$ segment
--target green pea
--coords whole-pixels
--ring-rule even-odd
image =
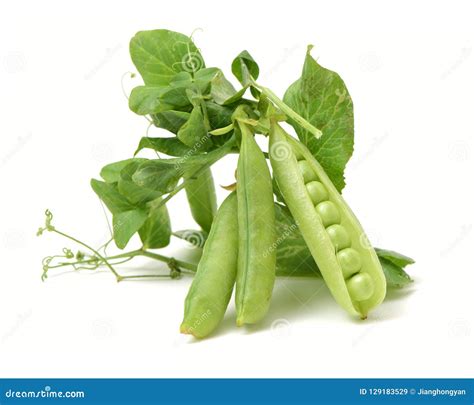
[[[302,175],[303,175],[304,183],[306,184],[310,182],[318,179],[317,175],[306,160],[301,160],[299,161],[298,162],[298,166]]]
[[[185,301],[184,319],[180,329],[182,333],[191,334],[198,338],[202,338],[210,334],[221,322],[231,297],[236,278],[238,258],[238,243],[237,198],[235,192],[228,196],[219,209],[212,225],[210,233],[204,247],[197,271]]]
[[[373,295],[374,291],[374,283],[372,279],[369,274],[365,273],[359,273],[350,278],[347,282],[347,287],[350,294],[353,300],[358,301],[363,301],[369,299]]]
[[[325,187],[318,181],[312,181],[306,184],[306,188],[311,199],[314,205],[316,205],[323,201],[326,201],[329,197],[328,193]]]
[[[255,323],[261,320],[268,310],[276,275],[276,246],[275,213],[271,175],[264,155],[255,140],[253,134],[247,125],[239,123],[242,137],[237,173],[238,220],[239,224],[239,242],[238,265],[235,300],[238,326]]]
[[[361,269],[362,265],[361,259],[359,253],[355,250],[351,248],[346,248],[337,253],[337,258],[342,270],[344,278],[346,279],[356,273]]]
[[[327,227],[331,225],[339,223],[341,218],[340,213],[338,209],[335,204],[331,201],[326,201],[319,203],[316,207],[316,211],[319,215],[321,219],[324,226]]]
[[[338,252],[339,251],[348,248],[351,244],[351,240],[349,234],[343,226],[336,224],[329,226],[326,230],[330,237],[332,242]]]

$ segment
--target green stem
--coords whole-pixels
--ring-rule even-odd
[[[318,139],[322,136],[322,132],[297,113],[292,109],[285,103],[270,89],[260,85],[250,78],[252,85],[268,97],[268,99],[274,103],[280,110],[297,123],[311,133]]]
[[[57,229],[53,228],[51,231],[56,233],[79,244],[93,252],[97,257],[101,259],[104,263],[111,271],[115,276],[118,282],[121,280],[121,277],[105,258],[96,250],[90,246],[83,242],[69,235],[57,230]]]
[[[150,275],[152,274],[148,275],[138,275],[122,276],[122,280],[127,279],[132,279],[149,278],[169,278],[169,275],[161,274]]]
[[[139,249],[132,251],[123,253],[112,256],[104,257],[99,257],[100,261],[108,260],[106,261],[121,259],[127,259],[115,264],[120,264],[138,256],[142,256],[168,263],[172,261],[179,267],[194,273],[197,271],[197,265],[187,262],[155,253],[144,250]],[[93,258],[76,262],[62,263],[55,266],[51,266],[48,268],[58,268],[66,266],[82,265],[94,263],[101,264],[97,258]],[[120,279],[126,278],[119,275]],[[167,277],[167,275],[162,275]]]

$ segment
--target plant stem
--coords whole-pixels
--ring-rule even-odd
[[[110,261],[110,260],[127,259],[123,261],[115,264],[119,264],[128,261],[135,257],[140,256],[146,257],[161,261],[167,263],[173,261],[177,266],[181,268],[189,271],[195,273],[197,269],[197,265],[170,257],[147,251],[147,250],[138,249],[132,251],[119,254],[113,256],[103,257],[99,257],[100,261],[95,258],[74,262],[65,263],[61,263],[55,266],[51,266],[48,268],[58,268],[66,266],[83,265],[94,263],[101,264],[101,262],[106,263],[105,260]],[[119,278],[122,279],[127,278],[119,275]],[[167,277],[167,275],[162,275]]]
[[[57,229],[53,228],[51,231],[56,233],[79,244],[93,252],[97,257],[101,259],[104,263],[111,271],[115,276],[118,282],[121,280],[121,277],[105,258],[96,250],[90,246],[83,242],[69,235],[57,230]]]
[[[311,133],[318,139],[322,136],[322,132],[311,124],[292,109],[285,103],[270,89],[260,85],[250,78],[252,85],[268,97],[268,99],[274,103],[278,108],[290,118]]]

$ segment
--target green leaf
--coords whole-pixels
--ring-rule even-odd
[[[162,128],[167,130],[175,134],[177,134],[179,130],[190,117],[190,113],[181,111],[169,110],[170,111],[165,111],[152,115],[153,122],[156,127]]]
[[[177,183],[184,173],[191,173],[203,167],[208,167],[232,151],[235,146],[235,142],[233,138],[228,141],[224,145],[205,154],[195,155],[187,155],[180,158],[164,159],[149,160],[140,165],[132,177],[134,182],[143,187],[146,187],[160,192],[164,194],[170,192],[176,187]]]
[[[319,275],[319,271],[296,224],[287,207],[275,202],[276,228],[277,237],[276,241],[277,257],[276,269],[277,275],[290,277],[291,276],[312,276]]]
[[[259,73],[259,66],[248,52],[249,51],[244,50],[233,61],[231,66],[232,72],[242,85],[246,86],[250,83],[250,79],[253,78],[255,81],[258,77]]]
[[[103,167],[99,175],[108,183],[115,183],[119,181],[121,177],[120,174],[123,169],[132,162],[138,162],[143,163],[147,159],[139,158],[132,158],[128,159],[109,164]]]
[[[168,245],[170,241],[171,231],[171,226],[169,214],[166,205],[163,205],[159,207],[152,207],[149,212],[148,217],[143,225],[139,230],[140,238],[143,244],[143,249],[153,249],[162,248]],[[162,200],[159,199],[155,201],[158,203]]]
[[[133,181],[133,176],[139,166],[147,160],[135,160],[131,162],[120,171],[120,178],[118,182],[118,190],[122,195],[126,196],[128,200],[136,206],[143,206],[159,197],[161,197],[162,193],[152,189],[139,185]]]
[[[132,177],[133,182],[138,186],[157,191],[162,195],[171,191],[175,188],[180,178],[182,177],[184,169],[180,166],[177,159],[158,159],[154,160],[150,160],[140,165],[135,172]]]
[[[169,104],[165,104],[161,97],[167,89],[162,87],[161,87],[139,86],[133,89],[129,98],[129,109],[139,115],[146,115],[160,112],[161,111],[169,110],[173,108],[173,106]]]
[[[217,68],[205,68],[196,72],[194,76],[194,82],[198,88],[201,94],[205,95],[209,94],[211,90],[211,86],[215,79],[222,74],[221,70]]]
[[[113,215],[113,226],[114,240],[118,248],[122,249],[125,248],[132,236],[140,229],[147,219],[147,215],[146,211],[138,209],[122,212]]]
[[[342,190],[345,184],[344,177],[344,169],[353,152],[354,134],[354,121],[352,100],[344,83],[338,74],[322,67],[310,55],[311,48],[309,46],[301,77],[289,87],[284,96],[283,101],[290,107],[315,127],[321,129],[323,134],[321,138],[317,139],[309,132],[290,120],[300,140],[305,144],[320,163],[338,190]]]
[[[187,83],[183,82],[179,83],[179,85],[162,87],[138,86],[132,90],[129,100],[129,108],[138,115],[149,115],[171,110],[180,109],[184,109],[191,104],[188,94],[188,88],[193,86],[192,82]]]
[[[191,113],[189,120],[180,128],[177,135],[178,139],[186,145],[192,148],[196,148],[202,151],[207,151],[212,144],[210,137],[207,132],[202,113],[200,106],[196,106]]]
[[[186,72],[193,73],[205,67],[203,59],[199,51],[190,38],[182,34],[175,32],[161,29],[157,30],[138,32],[132,39],[130,43],[130,53],[132,60],[147,86],[164,86],[168,85],[178,72]]]
[[[183,82],[178,85],[173,85],[166,88],[160,96],[162,101],[165,106],[171,106],[171,108],[166,108],[166,110],[179,110],[187,108],[191,105],[191,101],[189,97],[188,90],[195,87],[192,82]],[[160,110],[165,112],[165,107]]]
[[[213,100],[218,104],[226,104],[226,102],[234,96],[237,92],[231,82],[229,82],[221,71],[214,77],[211,83],[211,89],[210,93]]]
[[[394,251],[377,248],[375,248],[376,252],[379,257],[389,261],[393,263],[395,265],[399,267],[403,268],[408,265],[415,263],[415,261],[411,258]]]
[[[128,201],[126,197],[119,193],[118,188],[116,183],[109,183],[103,182],[92,178],[91,182],[91,186],[94,191],[98,196],[104,203],[113,215],[123,212],[134,209],[134,206]]]
[[[407,273],[403,269],[392,262],[383,258],[379,256],[379,259],[383,269],[386,279],[388,287],[399,288],[405,286],[413,281]]]
[[[208,117],[210,123],[211,129],[215,129],[225,127],[232,123],[232,116],[235,109],[229,106],[223,106],[215,103],[211,101],[207,101],[205,104]]]
[[[193,149],[182,143],[177,137],[159,138],[155,138],[143,137],[140,142],[136,151],[135,150],[135,155],[139,153],[143,149],[151,149],[169,156],[188,156],[193,153]]]

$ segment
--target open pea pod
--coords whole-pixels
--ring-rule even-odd
[[[327,285],[337,302],[351,314],[366,318],[369,311],[382,302],[386,292],[386,282],[381,265],[376,253],[370,244],[358,220],[337,190],[321,166],[306,147],[288,134],[276,123],[272,123],[270,134],[270,159],[275,177],[280,190]]]

